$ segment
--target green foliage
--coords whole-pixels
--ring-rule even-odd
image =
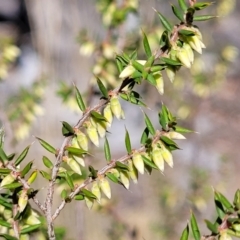
[[[63,120],[62,125],[62,134],[64,138],[62,146],[57,149],[41,138],[36,137],[42,147],[56,157],[54,163],[44,155],[42,159],[43,163],[49,172],[41,169],[35,169],[32,160],[25,165],[21,166],[29,151],[30,145],[22,151],[13,164],[14,154],[7,155],[5,151],[3,130],[0,134],[0,154],[1,166],[0,171],[1,193],[0,200],[1,212],[6,212],[0,219],[1,228],[5,229],[5,233],[0,235],[6,239],[15,239],[26,234],[42,233],[42,220],[39,213],[30,206],[29,202],[31,198],[39,208],[47,222],[48,237],[52,239],[57,238],[53,228],[53,222],[68,203],[75,200],[79,201],[84,200],[90,210],[95,202],[101,202],[102,192],[109,200],[112,195],[110,181],[128,189],[132,181],[137,182],[139,174],[152,173],[153,169],[164,173],[166,162],[170,167],[174,166],[172,151],[180,149],[175,140],[186,139],[181,133],[188,133],[192,131],[179,126],[176,118],[164,103],[158,115],[159,129],[155,127],[145,112],[143,118],[146,126],[140,140],[141,146],[136,149],[132,149],[129,132],[125,131],[125,140],[126,154],[118,159],[112,159],[110,145],[106,136],[114,118],[120,120],[125,118],[120,98],[132,104],[147,107],[139,93],[135,91],[135,85],[151,84],[160,94],[164,93],[164,70],[172,83],[178,71],[183,67],[191,69],[194,62],[194,51],[201,53],[205,46],[202,40],[202,35],[197,26],[193,25],[193,21],[211,20],[213,16],[195,15],[195,11],[200,11],[211,5],[211,3],[193,2],[188,6],[184,0],[178,0],[179,7],[172,5],[173,14],[181,21],[173,26],[166,16],[156,10],[164,31],[159,39],[157,49],[153,51],[147,34],[142,32],[143,38],[142,43],[146,57],[144,60],[138,57],[136,50],[129,49],[116,55],[115,61],[112,60],[116,50],[115,46],[108,43],[97,45],[86,40],[87,36],[83,33],[78,37],[82,45],[80,52],[89,54],[98,48],[102,49],[103,57],[97,61],[93,71],[97,80],[97,86],[101,96],[97,105],[93,107],[87,106],[80,92],[76,86],[69,88],[63,83],[58,93],[66,101],[74,91],[76,103],[83,114],[74,127]],[[217,220],[213,223],[205,219],[207,226],[211,232],[211,236],[223,239],[229,236],[240,236],[240,220],[239,216],[240,204],[240,194],[238,189],[232,204],[223,194],[215,191],[214,200],[216,206]],[[137,7],[136,0],[128,1],[120,7],[113,1],[99,0],[97,4],[106,27],[117,28],[127,19],[128,14],[136,12]],[[107,163],[102,169],[97,170],[92,166],[85,166],[86,157],[89,153],[88,147],[90,142],[99,148],[101,140],[105,138],[104,147],[105,158]],[[201,235],[195,215],[191,211],[190,222],[182,232],[181,240],[187,240],[189,236],[189,227],[195,240],[201,240]],[[48,184],[48,191],[44,204],[40,203],[37,198],[37,191],[32,185],[38,177],[39,172]],[[52,209],[54,187],[61,184],[65,184],[59,197],[63,200],[54,213]],[[120,79],[116,82],[110,81],[112,75],[118,73]],[[25,95],[29,97],[26,101],[35,97],[31,93],[24,91]],[[11,115],[14,120],[19,114],[17,108]],[[106,66],[114,65],[112,72]],[[14,224],[20,226],[17,230],[13,228]],[[33,113],[28,108],[26,113]],[[76,181],[82,179],[81,185]]]

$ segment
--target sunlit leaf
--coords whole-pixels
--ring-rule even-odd
[[[106,137],[105,141],[104,146],[105,159],[108,161],[106,162],[110,162],[111,160],[111,155],[109,143]]]
[[[77,103],[81,111],[85,111],[86,109],[86,107],[83,100],[81,95],[77,87],[74,85],[76,94],[76,97]]]
[[[103,97],[107,99],[108,97],[108,92],[106,88],[102,82],[99,78],[97,78],[97,82],[99,89],[101,92],[103,96]]]
[[[126,128],[125,130],[125,144],[128,154],[130,154],[132,150],[131,145],[131,143],[128,131],[127,130]]]
[[[42,146],[48,151],[51,153],[56,154],[56,149],[48,143],[40,138],[36,137],[39,141]]]

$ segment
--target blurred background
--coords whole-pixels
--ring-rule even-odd
[[[240,88],[240,60],[239,56],[240,40],[240,2],[235,0],[219,0],[203,13],[220,16],[213,20],[197,24],[203,35],[203,40],[207,48],[202,55],[195,54],[196,60],[191,70],[181,69],[173,84],[165,79],[165,94],[161,97],[155,89],[147,84],[137,88],[151,110],[145,110],[157,127],[156,113],[160,110],[162,102],[177,116],[182,126],[192,129],[200,134],[187,134],[187,140],[179,142],[181,149],[174,154],[174,169],[167,168],[163,175],[155,170],[151,175],[140,176],[138,185],[132,183],[128,192],[120,186],[113,185],[113,198],[100,206],[95,206],[90,212],[83,202],[69,204],[57,220],[57,227],[65,227],[66,233],[64,239],[112,239],[116,240],[127,239],[131,240],[150,239],[179,239],[182,231],[186,224],[192,209],[196,215],[202,230],[202,234],[208,233],[204,225],[204,219],[214,220],[213,188],[219,191],[231,199],[239,186],[240,179],[239,174],[238,144],[240,143],[240,108],[238,92]],[[0,0],[0,126],[4,127],[6,134],[5,142],[8,150],[19,152],[34,140],[33,135],[44,139],[56,147],[60,147],[63,138],[61,134],[61,121],[67,121],[71,124],[75,124],[81,115],[74,100],[72,82],[75,82],[88,105],[94,105],[100,96],[95,85],[96,81],[95,75],[99,76],[109,89],[118,86],[120,82],[114,59],[116,53],[131,52],[137,47],[139,59],[144,57],[141,40],[141,28],[148,36],[153,50],[157,49],[160,37],[163,30],[153,7],[165,15],[174,23],[179,23],[171,12],[170,2],[161,0],[138,1],[82,0],[35,0]],[[115,120],[109,138],[112,154],[115,159],[125,154],[124,140],[125,126],[129,131],[133,147],[140,146],[140,138],[144,125],[141,108],[122,102],[126,120],[122,121]],[[35,140],[27,159],[33,160],[36,167],[43,167],[41,159],[46,153]],[[99,168],[104,166],[102,149],[91,148],[93,155],[87,162]],[[42,201],[45,197],[47,182],[43,179],[38,181],[36,187],[41,189],[39,196]],[[55,206],[59,203],[61,197],[56,197]],[[177,0],[171,1],[176,6]]]

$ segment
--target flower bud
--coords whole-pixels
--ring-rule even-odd
[[[114,168],[113,168],[110,170],[108,171],[113,174],[116,178],[119,178],[120,176],[120,174],[118,170]]]
[[[155,164],[160,170],[161,171],[163,172],[164,170],[164,161],[161,150],[159,148],[155,147],[154,148],[152,152],[152,159]]]
[[[97,199],[100,204],[101,197],[101,193],[98,183],[95,181],[92,186],[91,191],[97,198]]]
[[[226,233],[228,232],[224,232],[220,234],[220,236],[219,240],[232,240],[231,236]]]
[[[164,93],[164,83],[162,75],[159,73],[157,73],[153,75],[155,80],[156,80],[156,87],[158,91],[161,95]]]
[[[81,169],[78,163],[72,158],[67,157],[66,160],[67,163],[72,170],[80,175],[82,175]]]
[[[71,142],[71,146],[75,148],[78,148],[79,150],[79,145],[76,137],[73,137]]]
[[[85,164],[84,160],[82,156],[78,156],[74,155],[72,156],[77,163],[84,167],[85,165]]]
[[[30,240],[30,236],[27,234],[21,234],[20,239],[21,240]],[[38,238],[37,238],[37,239],[41,240]]]
[[[94,203],[94,199],[90,198],[89,198],[85,196],[84,200],[85,200],[86,205],[90,211],[90,209],[91,209]]]
[[[101,180],[100,178],[99,184],[100,188],[105,195],[110,199],[111,197],[111,190],[109,182],[104,178],[102,178]]]
[[[173,167],[173,158],[171,153],[167,148],[163,147],[162,149],[162,153],[161,153],[163,158],[167,163],[170,167]]]
[[[5,209],[3,213],[3,217],[7,220],[11,219],[13,215],[12,210],[8,209]]]
[[[128,65],[128,66],[124,68],[122,72],[120,73],[119,78],[126,78],[130,76],[136,71],[134,67],[132,65]]]
[[[110,104],[107,104],[103,111],[103,114],[104,116],[107,120],[108,121],[107,124],[108,127],[111,127],[112,122],[113,118],[111,109]]]
[[[117,119],[120,119],[121,118],[122,110],[121,105],[117,96],[112,96],[110,100],[110,104],[111,110],[114,115]]]
[[[40,224],[41,223],[39,219],[35,216],[32,214],[27,218],[25,223],[29,225],[33,225]]]
[[[180,61],[185,67],[189,68],[191,67],[191,63],[189,58],[188,55],[187,51],[183,48],[179,48],[179,49],[177,53],[177,57]]]
[[[87,127],[87,133],[90,139],[94,145],[98,147],[99,145],[99,140],[97,130],[92,124],[89,124]]]
[[[166,71],[166,73],[170,81],[173,82],[176,74],[176,70],[171,66],[169,66],[165,69]]]
[[[128,163],[129,171],[129,175],[131,179],[132,179],[134,183],[137,183],[138,181],[138,172],[132,161],[130,160]]]
[[[144,174],[144,162],[140,153],[136,152],[135,154],[134,152],[132,159],[133,159],[133,163],[137,170],[142,174]]]
[[[202,46],[201,41],[196,35],[194,36],[188,37],[187,40],[188,44],[196,51],[200,54],[202,54]]]
[[[183,135],[179,133],[174,131],[170,131],[168,134],[168,137],[171,139],[179,140],[186,139],[184,135],[183,137]]]
[[[28,199],[27,190],[22,190],[21,194],[20,195],[18,200],[19,212],[23,212],[28,202]]]
[[[9,184],[13,183],[15,180],[15,178],[11,172],[10,174],[9,174],[3,178],[2,182],[1,183],[1,187],[2,187]]]
[[[130,182],[129,181],[129,177],[128,173],[124,171],[125,172],[120,172],[120,179],[122,183],[125,187],[127,189],[129,189]]]
[[[184,48],[188,56],[188,58],[191,64],[192,62],[193,64],[194,58],[194,54],[192,49],[190,45],[186,43],[183,44],[183,50]]]
[[[106,129],[107,127],[106,122],[102,121],[98,121],[100,122],[97,122],[97,129],[98,133],[101,138],[104,138],[106,134]]]
[[[80,131],[77,131],[77,141],[79,145],[83,150],[88,151],[88,140],[85,134]]]

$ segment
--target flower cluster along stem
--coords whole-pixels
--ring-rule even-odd
[[[79,192],[90,184],[96,180],[90,177],[88,178],[72,192],[69,194],[67,202],[66,200],[63,200],[52,216],[52,220],[55,220],[67,203],[75,197]],[[120,162],[123,163],[127,161],[133,157],[133,152],[132,154],[128,154],[116,160],[112,160],[109,164],[105,166],[100,170],[99,170],[97,174],[99,176],[103,176],[103,178],[108,171],[116,166],[116,162]],[[161,136],[165,135],[165,132],[163,131],[157,131],[157,132],[153,139],[153,142],[155,142],[159,140]],[[134,151],[136,151],[140,153],[147,151],[145,146],[142,146],[138,149]]]

